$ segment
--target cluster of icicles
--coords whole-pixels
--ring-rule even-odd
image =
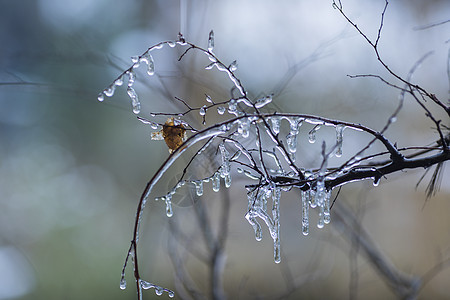
[[[283,165],[275,151],[265,151],[264,155],[272,158],[276,167],[268,170],[271,176],[286,176],[298,179],[297,171],[291,165],[295,162],[298,142],[297,140],[302,124],[308,123],[314,126],[308,133],[308,141],[313,144],[316,140],[316,132],[323,126],[331,126],[336,128],[336,141],[334,155],[339,158],[342,154],[343,133],[345,126],[327,123],[318,119],[284,115],[274,114],[264,118],[269,125],[264,127],[267,135],[271,137],[275,143],[279,153],[290,166],[290,171],[284,170]],[[281,261],[280,248],[280,200],[282,192],[291,188],[279,187],[273,182],[265,182],[261,184],[261,176],[238,166],[237,171],[260,183],[253,188],[247,187],[248,210],[245,217],[254,230],[256,238],[259,242],[262,238],[262,228],[257,219],[261,218],[267,226],[274,243],[274,260],[277,264]],[[242,104],[248,107],[259,109],[272,102],[272,96],[265,96],[253,102],[249,101],[243,88],[233,72],[237,69],[237,62],[233,62],[228,66],[223,65],[213,54],[214,42],[214,33],[210,31],[207,50],[198,49],[206,54],[211,62],[205,69],[211,69],[215,67],[220,71],[227,73],[230,79],[243,96],[230,100],[225,104],[229,107],[217,106],[217,113],[221,115],[227,112],[239,118],[232,124],[224,125],[220,132],[224,133],[234,131],[233,137],[247,139],[252,131],[252,126],[261,126],[261,117],[257,115],[249,115],[240,110],[238,104]],[[213,192],[219,192],[222,179],[226,188],[231,187],[231,163],[245,156],[251,161],[251,155],[241,144],[225,139],[219,145],[222,164],[215,173],[208,177],[196,180],[180,180],[166,195],[157,197],[154,200],[165,202],[167,218],[173,216],[172,198],[176,191],[187,184],[195,187],[196,196],[202,196],[204,192],[204,184],[211,182]],[[322,164],[322,168],[314,172],[303,171],[306,180],[313,184],[305,191],[301,190],[301,226],[303,235],[309,235],[309,208],[318,209],[318,229],[330,222],[330,199],[331,191],[326,191],[325,182],[326,164]],[[132,66],[121,74],[115,81],[98,95],[98,101],[104,101],[104,96],[113,97],[116,87],[124,85],[124,79],[128,79],[127,84],[127,93],[131,100],[132,109],[135,114],[139,114],[141,105],[136,92],[133,87],[136,79],[135,69],[145,63],[147,67],[147,73],[151,76],[155,74],[155,65],[151,52],[166,45],[172,48],[178,45],[188,45],[181,34],[177,41],[167,41],[154,45],[141,55],[132,57]],[[160,295],[166,292],[170,298],[174,296],[173,291],[139,279],[139,285],[141,289],[155,289],[156,294]],[[283,119],[289,122],[289,130],[284,139],[286,151],[281,149],[274,137],[280,134],[281,123]],[[204,116],[209,108],[216,106],[211,98],[206,96],[207,105],[202,106],[199,110],[199,115]],[[162,128],[159,124],[149,121],[143,121],[156,130]],[[120,285],[121,290],[126,288],[125,274],[123,270]],[[188,125],[184,120],[176,118],[176,124]],[[235,148],[232,156],[228,150],[226,145]],[[256,138],[256,149],[264,148]],[[141,209],[145,207],[148,197],[144,197]],[[200,149],[199,154],[211,144],[207,143]],[[138,233],[135,240],[137,244],[139,238]],[[139,217],[138,228],[140,223]]]
[[[281,261],[280,252],[280,226],[279,215],[281,192],[290,190],[290,187],[282,188],[271,182],[252,189],[248,188],[247,192],[248,200],[248,209],[245,217],[254,230],[257,242],[262,239],[262,228],[257,219],[263,220],[267,227],[274,242],[274,260],[277,264]],[[204,184],[211,182],[213,192],[219,192],[222,178],[227,189],[231,186],[231,163],[241,158],[241,154],[250,160],[249,153],[239,144],[225,139],[219,146],[222,164],[216,172],[210,176],[199,180],[181,180],[164,196],[156,197],[155,201],[165,201],[166,207],[166,216],[173,217],[172,199],[178,189],[188,184],[195,187],[196,195],[201,197],[204,192]],[[318,210],[318,220],[317,227],[322,228],[330,222],[330,201],[331,191],[327,191],[325,186],[326,162],[321,169],[316,171],[304,171],[305,180],[314,184],[306,191],[301,190],[301,226],[303,235],[308,235],[310,226],[309,219],[309,212],[310,208]],[[325,123],[314,119],[306,119],[301,117],[273,115],[267,118],[271,127],[272,132],[277,135],[280,133],[281,121],[284,119],[288,121],[290,129],[285,139],[290,159],[294,161],[297,148],[297,137],[303,122],[312,124],[313,128],[308,133],[308,141],[313,144],[316,140],[316,134],[321,126],[334,126],[336,131],[336,144],[334,155],[338,157],[342,155],[342,147],[344,126]],[[258,117],[252,116],[237,120],[230,126],[226,127],[225,131],[229,132],[232,128],[236,128],[234,135],[247,139],[253,130]],[[285,176],[296,178],[295,172],[283,170],[282,164],[277,156],[273,153],[267,152],[266,155],[273,158],[276,168],[268,169],[272,176]],[[248,170],[238,167],[237,172],[243,174],[252,180],[261,181],[260,175]],[[231,156],[225,145],[237,148]],[[199,154],[209,146],[205,144]],[[267,210],[271,199],[271,211]],[[260,147],[258,139],[256,139],[257,147]]]

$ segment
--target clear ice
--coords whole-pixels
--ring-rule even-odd
[[[208,43],[208,48],[207,48],[209,52],[212,52],[213,51],[215,42],[214,41],[214,33],[212,29],[209,34]]]

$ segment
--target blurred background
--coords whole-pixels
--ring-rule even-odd
[[[131,268],[127,272],[129,287],[123,291],[119,289],[120,272],[131,238],[137,204],[146,183],[169,154],[164,143],[150,140],[151,129],[136,119],[123,88],[100,104],[96,96],[130,65],[130,57],[161,41],[176,39],[180,30],[190,42],[206,48],[209,30],[215,31],[215,53],[225,62],[238,61],[237,74],[252,97],[278,92],[271,108],[281,112],[307,113],[359,123],[380,130],[398,105],[398,92],[375,79],[349,79],[348,74],[387,74],[380,66],[372,50],[332,7],[331,1],[178,1],[2,0],[0,7],[0,299],[136,299]],[[339,226],[331,224],[322,230],[313,227],[308,237],[301,235],[299,192],[283,193],[281,205],[282,264],[273,263],[273,244],[266,228],[261,242],[255,242],[253,230],[244,218],[248,201],[243,186],[248,182],[234,173],[232,188],[218,193],[207,190],[202,199],[214,228],[219,226],[223,199],[231,200],[224,254],[223,290],[231,298],[351,299],[396,299],[392,288]],[[413,170],[389,176],[376,187],[370,182],[351,183],[343,188],[339,199],[368,234],[379,252],[399,272],[418,279],[450,256],[450,181],[447,167],[439,194],[425,202],[425,189],[431,173],[415,188],[424,170]],[[387,9],[379,50],[386,63],[402,77],[426,53],[434,51],[414,74],[413,80],[442,100],[448,99],[449,81],[448,75],[449,23],[426,29],[422,26],[449,20],[450,1],[392,1]],[[175,62],[184,49],[163,48],[155,56],[156,76],[138,75],[137,89],[143,106],[141,116],[148,117],[150,112],[180,110],[180,103],[173,100],[176,95],[196,107],[205,104],[204,92],[216,99],[227,99],[231,85],[224,73],[202,70],[208,60],[195,54],[186,56],[180,64]],[[141,228],[143,237],[140,246],[141,272],[144,279],[177,290],[170,256],[175,246],[182,254],[183,247],[174,242],[163,202],[152,202],[147,208]],[[386,135],[400,147],[428,145],[437,139],[433,125],[410,98]],[[372,40],[376,37],[384,1],[344,0],[344,10]],[[201,250],[205,248],[192,205],[182,203],[175,208],[173,222],[187,231],[186,237]],[[445,268],[429,280],[419,295],[423,299],[449,299],[450,268]],[[202,261],[184,253],[179,260],[208,299],[208,269]],[[307,135],[299,140],[299,163],[308,168],[320,163],[320,152],[305,143]],[[188,158],[184,158],[168,174],[155,193],[158,197],[172,185]],[[366,140],[350,132],[344,139],[344,158],[365,144]],[[208,173],[213,162],[198,167],[197,178]],[[145,291],[144,299],[156,298],[154,291]],[[433,110],[449,126],[444,114]],[[213,122],[217,116],[213,114],[206,121]],[[184,197],[195,197],[188,190]]]

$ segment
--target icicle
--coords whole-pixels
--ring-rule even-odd
[[[297,136],[299,132],[299,129],[302,124],[302,119],[296,118],[291,118],[290,120],[289,118],[290,126],[290,133],[287,135],[286,140],[288,146],[288,150],[292,153],[295,153],[297,149]],[[296,156],[292,156],[293,159]]]
[[[194,181],[194,184],[196,188],[196,195],[198,196],[202,196],[203,194],[203,181]]]
[[[219,192],[220,188],[220,175],[217,171],[213,176],[212,181],[212,188],[214,192]]]
[[[315,195],[315,191],[314,190],[310,190],[308,191],[309,195],[311,209],[312,207],[313,209],[317,207],[317,204]]]
[[[268,95],[268,96],[258,99],[255,103],[255,107],[259,109],[272,102],[272,95]]]
[[[121,290],[125,290],[126,288],[127,282],[126,284],[125,274],[122,274],[121,281],[120,279],[120,284],[119,286]]]
[[[153,58],[150,53],[147,52],[145,56],[147,65],[147,74],[150,76],[154,75],[155,71],[154,61]]]
[[[199,114],[202,116],[204,116],[206,113],[207,108],[206,105],[205,105],[201,107],[199,111]]]
[[[221,170],[221,176],[224,177],[227,175],[231,174],[230,173],[231,168],[229,160],[229,153],[226,149],[223,143],[222,142],[219,146],[219,147],[221,154],[222,165]]]
[[[288,146],[288,150],[292,153],[294,153],[296,152],[297,140],[297,134],[290,132],[286,137],[286,142]]]
[[[273,116],[269,119],[271,119],[272,127],[272,129],[275,135],[279,134],[280,130],[281,118],[277,116]]]
[[[305,236],[309,234],[309,191],[301,191],[302,203],[302,232]]]
[[[325,202],[326,194],[323,178],[321,178],[317,180],[316,187],[316,191],[315,196],[317,205],[319,206],[323,206]]]
[[[208,46],[207,48],[209,52],[212,52],[213,51],[215,42],[214,41],[214,33],[212,29],[209,34],[208,42]]]
[[[254,213],[254,205],[257,205],[257,202],[258,190],[255,190],[247,193],[248,203],[248,210],[245,216],[245,217],[249,223],[253,228],[255,233],[255,237],[257,241],[261,241],[262,237],[262,230],[260,224],[256,221],[256,217]]]
[[[319,228],[323,228],[324,226],[324,206],[319,206],[319,218],[317,226]]]
[[[126,74],[129,76],[127,77],[129,77],[127,85],[129,86],[127,87],[132,87],[135,81],[136,77],[136,76],[133,70],[129,71],[128,70]]]
[[[225,175],[224,179],[225,187],[228,188],[231,186],[231,176],[232,175],[229,174]]]
[[[172,217],[173,215],[173,211],[171,199],[172,199],[172,195],[173,194],[169,193],[165,196],[166,208],[166,213],[167,217]]]
[[[319,124],[315,125],[313,129],[309,132],[309,142],[311,143],[315,143],[316,139],[316,135],[315,135],[318,130],[319,130],[321,126],[322,125]]]
[[[218,114],[223,115],[225,111],[225,108],[221,106],[217,107],[217,110]]]
[[[341,125],[337,125],[336,128],[336,144],[337,146],[336,151],[335,153],[336,157],[341,157],[342,155],[343,134],[345,127]]]
[[[137,94],[134,89],[130,86],[128,86],[127,91],[128,96],[131,98],[132,102],[133,113],[138,114],[140,113],[140,103]]]
[[[279,263],[281,262],[281,254],[280,239],[278,235],[277,237],[274,241],[274,262],[278,264]]]
[[[250,213],[248,213],[244,216],[253,228],[255,232],[255,238],[257,241],[261,241],[262,239],[262,229],[260,225],[256,220],[255,218],[250,216]]]
[[[280,209],[279,205],[280,201],[281,193],[281,189],[279,188],[275,188],[272,192],[272,213],[273,217],[274,229],[275,233],[273,237],[274,241],[274,262],[276,263],[280,263],[281,261],[280,238],[280,223],[279,219]]]
[[[330,200],[331,192],[327,192],[326,195],[324,207],[324,222],[325,224],[329,224],[331,220],[330,211]]]

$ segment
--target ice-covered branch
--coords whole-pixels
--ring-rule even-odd
[[[157,294],[166,291],[170,297],[174,292],[141,279],[138,266],[137,246],[139,239],[139,228],[144,209],[149,199],[164,200],[166,207],[166,215],[171,218],[174,214],[172,202],[173,196],[187,186],[194,188],[198,198],[203,195],[206,184],[210,184],[213,192],[220,192],[222,180],[225,188],[230,188],[234,172],[243,174],[249,181],[240,188],[247,193],[242,199],[248,203],[245,217],[253,229],[257,241],[262,239],[262,224],[266,224],[274,244],[274,262],[281,262],[280,219],[280,207],[283,201],[282,195],[293,190],[300,190],[301,216],[301,230],[304,235],[309,235],[309,215],[311,209],[316,209],[319,215],[317,227],[322,228],[331,221],[330,200],[334,188],[352,182],[371,178],[376,186],[383,176],[408,169],[421,168],[442,164],[450,159],[448,128],[430,112],[426,99],[431,100],[450,115],[449,108],[433,95],[418,85],[411,83],[411,75],[426,56],[420,59],[405,78],[398,75],[384,62],[378,50],[388,1],[384,5],[376,38],[372,41],[344,12],[341,1],[333,1],[333,5],[367,42],[372,47],[379,62],[400,84],[391,82],[378,75],[357,75],[351,77],[375,77],[390,87],[400,91],[400,103],[379,131],[365,125],[307,114],[282,113],[271,110],[271,104],[278,92],[253,99],[248,94],[243,84],[236,74],[237,66],[236,60],[226,65],[213,52],[215,45],[213,30],[209,34],[207,47],[203,48],[189,42],[180,34],[177,40],[161,42],[147,49],[143,54],[132,58],[132,65],[118,76],[112,83],[99,94],[98,100],[113,96],[116,88],[121,86],[127,78],[126,90],[131,101],[133,113],[139,114],[141,105],[134,84],[136,80],[136,69],[141,65],[146,65],[148,75],[153,76],[155,72],[155,62],[151,53],[164,47],[184,47],[178,61],[185,59],[191,51],[196,51],[208,58],[205,70],[215,70],[226,73],[233,87],[229,99],[217,101],[205,93],[205,105],[192,105],[188,99],[176,98],[182,105],[182,111],[170,112],[151,112],[149,117],[138,116],[139,121],[151,126],[153,140],[164,140],[168,146],[170,154],[146,185],[137,208],[132,239],[122,272],[121,288],[125,288],[125,269],[130,258],[134,266],[134,274],[139,297],[142,297],[142,289],[154,288]],[[439,141],[432,147],[411,146],[399,149],[386,133],[388,128],[393,124],[403,106],[404,99],[406,94],[411,96],[420,106],[434,123],[439,135]],[[210,274],[217,281],[224,241],[214,235],[201,207],[196,207],[197,215],[208,250],[216,260]],[[302,144],[301,135],[306,135],[310,144],[321,139],[321,163],[315,168],[307,168],[297,153]],[[185,155],[189,157],[177,182],[162,195],[156,196],[152,194],[156,186],[178,159]],[[358,135],[369,137],[370,142],[349,154],[344,153],[345,135],[352,130]],[[218,158],[207,157],[208,161],[216,159],[218,163],[209,174],[196,175],[196,162],[206,157],[204,151],[211,148]],[[206,116],[214,112],[221,116],[221,122],[209,123]],[[385,150],[360,157],[377,143]],[[188,119],[193,116],[202,118],[202,125],[194,126]],[[332,137],[320,138],[321,132],[332,129]],[[348,157],[344,162],[333,162],[332,157],[340,158],[344,155]],[[157,120],[159,116],[169,117],[165,123]],[[225,227],[227,215],[223,214],[222,220]],[[198,295],[194,288],[190,295]],[[184,276],[180,268],[178,276]],[[180,263],[174,259],[174,265]]]

